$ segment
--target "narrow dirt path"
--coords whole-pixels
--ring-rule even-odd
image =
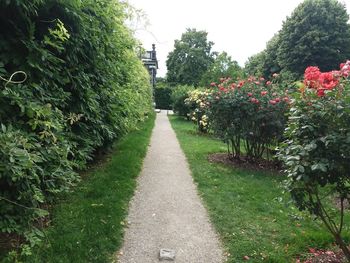
[[[118,255],[120,263],[150,263],[159,262],[159,249],[174,249],[176,253],[175,262],[180,263],[223,263],[223,252],[219,241],[211,225],[206,211],[201,202],[191,176],[186,159],[180,147],[175,134],[165,113],[163,112],[157,115],[156,124],[152,135],[151,142],[138,183],[135,195],[131,203],[128,219],[128,227],[125,234],[124,244]]]

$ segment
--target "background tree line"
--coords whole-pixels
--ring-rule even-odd
[[[267,44],[265,49],[259,53],[250,57],[245,65],[246,73],[253,75],[260,75],[270,79],[273,73],[281,73],[285,78],[295,80],[300,78],[304,72],[305,68],[309,66],[319,66],[322,71],[328,71],[338,67],[340,63],[350,58],[350,25],[348,24],[349,16],[344,5],[336,0],[306,0],[300,4],[286,20],[279,32],[275,34]]]
[[[212,50],[215,43],[207,39],[208,32],[189,29],[184,32],[179,40],[175,40],[173,51],[169,53],[166,63],[167,67],[167,75],[156,87],[156,103],[161,108],[170,108],[175,102],[171,100],[171,92],[178,86],[208,87],[213,82],[219,82],[219,78],[228,77],[235,79],[252,75],[271,79],[274,73],[280,74],[282,80],[289,81],[295,81],[301,78],[306,67],[316,65],[325,72],[338,67],[340,63],[350,58],[350,25],[348,24],[349,16],[344,5],[336,0],[304,0],[284,22],[281,29],[268,41],[264,50],[250,57],[243,68],[225,52],[219,53]]]

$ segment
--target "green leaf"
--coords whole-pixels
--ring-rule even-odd
[[[327,170],[327,166],[325,164],[321,163],[319,163],[312,165],[311,168],[312,171],[319,170],[323,171],[321,172],[326,172]]]

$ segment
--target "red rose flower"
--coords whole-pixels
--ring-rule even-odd
[[[317,91],[317,96],[322,97],[325,95],[324,89],[319,88]]]
[[[228,91],[225,87],[221,86],[219,86],[220,91],[222,91],[226,93]]]
[[[255,104],[259,104],[259,100],[255,98],[251,98],[250,101]]]
[[[350,74],[350,61],[349,60],[345,62],[347,63],[344,63],[340,64],[340,67],[341,75],[347,78]]]
[[[338,79],[336,79],[332,73],[333,72],[325,72],[320,74],[319,80],[323,88],[329,90],[333,89],[338,83],[339,82]]]
[[[288,103],[290,100],[288,97],[284,97],[283,100],[283,101]]]
[[[311,67],[306,68],[304,75],[304,84],[306,85],[310,88],[317,88],[318,86],[318,81],[321,74],[320,70],[319,68],[314,66],[309,66]]]
[[[304,75],[305,80],[311,81],[314,80],[314,81],[318,80],[321,73],[319,68],[314,66],[309,66],[311,67],[306,68]]]

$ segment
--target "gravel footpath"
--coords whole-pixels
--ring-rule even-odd
[[[118,254],[118,263],[150,263],[159,262],[159,252],[162,248],[175,250],[176,256],[173,262],[182,263],[220,263],[224,261],[223,252],[217,236],[212,227],[205,209],[202,204],[191,176],[187,162],[165,112],[160,112],[157,117],[151,140],[151,144],[144,162],[135,195],[130,206],[128,220],[128,227],[125,234],[123,247]]]

